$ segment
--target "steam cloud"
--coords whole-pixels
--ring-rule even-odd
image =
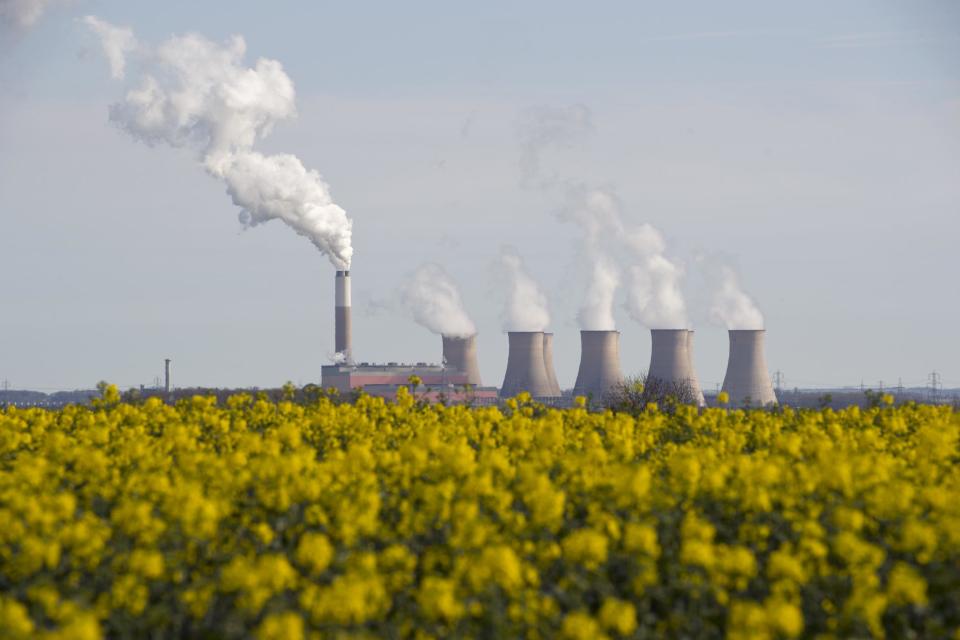
[[[613,307],[616,291],[620,283],[619,271],[609,257],[613,237],[609,230],[616,224],[614,202],[606,193],[581,186],[569,187],[567,195],[568,204],[560,213],[560,219],[578,223],[583,233],[582,240],[586,259],[590,266],[590,279],[585,296],[577,315],[581,330],[615,330]]]
[[[124,100],[110,107],[110,120],[138,140],[150,145],[162,144],[193,149],[206,172],[223,181],[234,203],[241,208],[239,218],[244,227],[252,227],[277,218],[311,241],[337,269],[349,269],[352,257],[352,222],[332,198],[328,187],[318,172],[306,169],[297,157],[289,154],[266,155],[252,150],[256,141],[268,135],[277,122],[296,116],[294,85],[278,61],[261,58],[252,67],[244,66],[245,41],[237,35],[220,45],[195,34],[173,37],[152,49],[137,42],[132,32],[89,15],[83,22],[98,36],[114,77],[123,77],[130,53],[135,53],[140,73],[138,86],[128,92]]]
[[[551,322],[547,298],[536,282],[527,271],[521,258],[515,249],[506,247],[501,250],[499,261],[501,269],[509,284],[509,295],[504,313],[504,328],[508,331],[545,331]]]
[[[629,280],[627,290],[627,309],[631,317],[650,329],[666,329],[687,328],[689,324],[686,304],[682,291],[683,269],[665,256],[666,244],[660,232],[649,224],[643,224],[634,229],[626,229],[621,236],[633,263],[629,269]]]
[[[443,268],[436,264],[430,263],[420,266],[408,280],[401,293],[403,303],[412,314],[417,323],[434,333],[454,337],[468,337],[476,333],[476,327],[464,309],[458,288],[452,278]]]
[[[686,306],[681,287],[685,270],[665,256],[665,243],[660,233],[648,223],[633,228],[625,223],[619,202],[609,189],[592,187],[571,181],[562,183],[555,178],[543,177],[542,154],[551,149],[569,147],[594,131],[589,109],[581,104],[565,107],[538,107],[526,110],[520,117],[518,135],[521,149],[520,162],[522,184],[543,189],[566,186],[566,203],[560,213],[560,219],[575,222],[581,227],[583,248],[590,272],[588,290],[577,316],[582,329],[591,330],[614,330],[613,304],[622,279],[618,264],[626,265],[625,271],[628,311],[635,320],[651,328],[683,328],[689,325]]]
[[[567,190],[568,205],[561,214],[562,219],[575,221],[582,228],[585,251],[591,266],[590,284],[583,304],[578,314],[581,328],[589,330],[611,330],[615,328],[613,309],[616,290],[622,282],[614,260],[628,265],[626,271],[627,309],[632,318],[650,328],[684,328],[689,325],[685,301],[682,292],[683,269],[666,257],[663,236],[648,223],[632,227],[624,222],[619,202],[610,190],[576,185]]]
[[[577,104],[565,107],[540,106],[527,109],[521,115],[517,128],[521,148],[520,165],[522,186],[531,186],[546,187],[557,180],[547,178],[542,175],[542,154],[549,148],[569,148],[593,131],[591,112],[585,105]]]
[[[715,288],[711,305],[709,311],[710,320],[717,324],[723,325],[730,329],[747,329],[758,330],[764,328],[764,319],[762,314],[751,298],[741,289],[738,277],[734,269],[727,265],[720,265],[717,270],[719,281]]]
[[[132,29],[112,25],[93,16],[86,16],[83,20],[84,24],[99,38],[104,54],[107,59],[111,69],[111,74],[114,79],[123,79],[125,72],[126,58],[127,54],[135,50],[137,45]]]
[[[0,0],[0,22],[11,28],[22,30],[28,29],[37,23],[49,6],[55,3],[55,0]]]

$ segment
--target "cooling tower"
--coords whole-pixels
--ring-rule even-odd
[[[592,396],[594,400],[601,401],[608,392],[623,381],[619,357],[619,332],[614,330],[606,331],[597,331],[581,330],[581,361],[574,389],[574,396]]]
[[[481,378],[478,365],[476,345],[476,334],[466,337],[442,336],[443,352],[443,359],[447,367],[467,374],[467,383],[476,387],[482,386]]]
[[[764,406],[778,402],[768,373],[764,350],[765,330],[729,330],[730,345],[728,364],[722,388],[729,395],[731,406]]]
[[[521,392],[526,391],[535,397],[550,397],[552,393],[551,387],[544,364],[544,332],[508,332],[509,348],[507,367],[500,395],[505,398],[514,396]]]
[[[543,355],[545,371],[550,388],[550,396],[557,397],[561,397],[561,390],[555,373],[555,369],[553,361],[553,333],[543,333]]]
[[[346,270],[337,270],[335,281],[335,351],[339,354],[343,354],[346,362],[352,362],[351,298],[350,272]]]
[[[703,407],[704,401],[701,389],[693,366],[692,351],[692,343],[693,331],[682,329],[651,329],[651,336],[652,342],[650,363],[648,371],[648,378],[654,378],[669,383],[684,383],[690,386],[698,405]]]
[[[688,330],[687,335],[687,347],[688,367],[692,375],[692,382],[696,391],[697,397],[697,405],[704,408],[706,405],[705,399],[700,385],[698,380],[693,362],[693,344],[694,330]]]

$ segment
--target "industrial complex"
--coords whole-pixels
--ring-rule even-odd
[[[553,334],[541,331],[511,331],[507,333],[509,348],[506,370],[500,387],[484,386],[479,372],[476,336],[442,336],[442,362],[438,364],[419,362],[412,364],[354,362],[352,344],[350,271],[339,270],[335,278],[335,363],[322,367],[322,386],[344,393],[359,389],[371,395],[394,398],[401,387],[410,388],[413,380],[419,397],[431,401],[490,403],[525,392],[542,401],[556,403],[579,396],[601,399],[624,381],[619,358],[619,331],[581,331],[581,358],[577,378],[572,390],[564,393],[559,385],[553,365]],[[763,330],[729,330],[730,350],[722,391],[727,392],[730,406],[766,406],[777,402],[765,360]],[[693,364],[693,331],[685,328],[651,330],[651,357],[647,377],[690,388],[700,406],[706,405]]]

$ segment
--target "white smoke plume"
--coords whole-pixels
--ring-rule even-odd
[[[561,212],[561,218],[577,222],[584,231],[583,242],[592,273],[587,295],[579,316],[583,329],[610,330],[614,328],[613,307],[616,289],[621,284],[614,261],[627,265],[626,276],[627,309],[632,318],[650,328],[686,328],[689,324],[682,286],[684,270],[665,255],[666,244],[660,232],[648,223],[630,227],[625,221],[620,203],[610,189],[573,185],[567,191],[568,206]]]
[[[99,38],[104,54],[107,59],[111,69],[111,74],[114,79],[123,79],[125,72],[126,56],[136,48],[137,44],[132,29],[125,27],[118,27],[92,16],[86,16],[83,20],[84,24]]]
[[[758,330],[764,328],[764,317],[752,299],[741,288],[738,277],[733,268],[727,265],[720,265],[716,271],[715,276],[718,281],[714,288],[709,314],[710,320],[729,329],[749,329]]]
[[[558,213],[561,220],[574,222],[581,227],[584,257],[589,266],[590,274],[586,292],[577,317],[582,330],[615,330],[613,307],[616,291],[620,283],[619,271],[610,258],[615,241],[613,231],[620,223],[614,200],[605,191],[586,188],[582,185],[571,185],[567,191],[567,205]]]
[[[550,317],[548,301],[546,296],[526,269],[522,259],[515,249],[508,247],[502,247],[499,259],[499,267],[509,287],[509,292],[504,311],[504,330],[509,331],[546,331],[550,323]]]
[[[476,334],[476,326],[464,309],[457,285],[449,274],[437,264],[427,263],[419,267],[408,279],[401,292],[403,304],[411,313],[416,322],[434,333],[454,337],[467,337]]]
[[[628,271],[627,298],[627,309],[631,317],[650,329],[668,329],[687,328],[689,324],[685,300],[682,290],[683,268],[665,256],[666,244],[660,232],[649,224],[642,224],[636,228],[625,230],[620,236],[626,248],[631,265]]]
[[[115,76],[122,75],[132,54],[139,70],[138,85],[110,109],[110,120],[137,139],[149,145],[162,144],[193,149],[209,174],[223,181],[234,203],[242,209],[238,219],[248,228],[277,218],[311,241],[337,269],[349,269],[352,257],[352,224],[344,210],[333,201],[328,186],[316,171],[308,169],[293,155],[265,155],[252,150],[256,141],[269,134],[276,122],[296,116],[294,84],[277,61],[261,58],[251,67],[244,64],[246,46],[242,37],[235,36],[222,45],[195,34],[173,37],[154,48],[138,43],[131,32],[89,16],[84,23],[98,35]]]
[[[0,23],[8,27],[19,30],[25,30],[35,25],[51,5],[56,4],[58,0],[0,0]]]
[[[577,104],[563,107],[541,106],[529,108],[522,112],[516,128],[521,147],[520,164],[522,186],[544,188],[556,182],[556,178],[544,176],[542,169],[542,154],[549,148],[568,148],[585,138],[593,131],[591,112],[585,105]]]
[[[608,331],[615,329],[615,320],[613,314],[614,297],[620,282],[619,272],[611,262],[602,256],[597,256],[592,265],[590,280],[584,300],[578,312],[578,319],[581,329],[587,330]]]

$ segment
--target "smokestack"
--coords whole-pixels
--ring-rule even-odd
[[[344,356],[344,361],[348,363],[352,362],[352,342],[350,274],[349,270],[337,270],[335,280],[335,351]]]
[[[443,358],[447,367],[467,374],[467,384],[477,387],[482,385],[478,364],[476,345],[476,334],[466,337],[442,336]]]
[[[695,402],[701,407],[705,404],[700,386],[693,366],[692,351],[693,331],[684,329],[651,329],[652,346],[648,377],[661,380],[668,383],[677,383],[689,385],[694,395]]]
[[[553,333],[543,333],[543,350],[545,371],[550,388],[550,395],[554,397],[561,397],[561,390],[555,373],[555,369],[553,359]]]
[[[508,332],[509,346],[508,362],[504,380],[500,392],[501,397],[512,397],[523,391],[527,391],[534,397],[551,397],[552,391],[544,364],[544,333],[539,331]]]
[[[595,400],[600,401],[606,394],[623,381],[619,357],[619,332],[615,330],[581,330],[581,361],[574,389],[574,396],[583,396],[592,395]]]
[[[169,400],[170,390],[170,366],[171,360],[168,358],[164,360],[165,364],[165,395]]]
[[[769,376],[764,351],[765,330],[729,330],[730,346],[728,364],[722,388],[730,397],[730,405],[735,406],[764,406],[778,402]]]

